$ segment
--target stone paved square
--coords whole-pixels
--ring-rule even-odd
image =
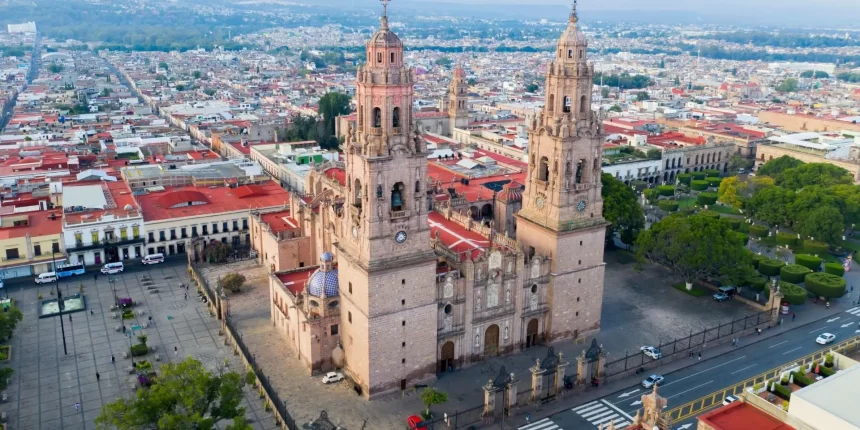
[[[59,317],[38,318],[38,294],[42,293],[44,299],[50,298],[48,286],[36,285],[29,280],[9,283],[8,292],[25,315],[9,343],[12,348],[11,361],[5,364],[15,370],[7,390],[9,401],[0,405],[0,412],[6,412],[9,429],[95,429],[94,421],[103,405],[123,396],[134,396],[137,380],[125,370],[132,362],[121,355],[128,350],[130,341],[138,342],[115,330],[123,321],[112,318],[110,307],[115,301],[108,275],[99,275],[97,281],[89,274],[60,282],[64,295],[77,293],[82,283],[87,304],[87,311],[74,313],[70,323],[67,315],[63,315],[68,355],[64,355]],[[127,266],[127,272],[115,276],[118,297],[131,297],[136,301],[135,312],[142,310],[144,314],[126,321],[126,325],[141,324],[151,316],[155,325],[143,331],[163,362],[179,361],[189,355],[195,357],[211,369],[227,360],[231,369],[244,373],[245,369],[239,358],[233,355],[218,334],[220,324],[197,299],[194,288],[188,290],[188,300],[184,299],[185,290],[178,285],[191,283],[183,260],[169,262],[144,268]],[[274,429],[274,420],[270,412],[265,412],[257,395],[249,387],[243,405],[247,410],[246,416],[256,429]],[[143,357],[158,366],[153,353]],[[152,293],[146,287],[156,287],[159,293]],[[180,349],[177,357],[173,353],[174,345]],[[80,403],[81,411],[75,411],[74,403]],[[112,353],[117,363],[111,363]],[[99,372],[100,382],[94,376]]]

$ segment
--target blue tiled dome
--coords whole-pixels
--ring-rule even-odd
[[[329,252],[325,252],[320,256],[321,261],[325,262],[329,262],[333,261],[333,254]]]
[[[326,297],[332,297],[337,296],[339,292],[338,273],[338,269],[333,269],[327,272],[318,269],[311,276],[308,281],[308,293],[314,296],[321,297],[324,291]]]

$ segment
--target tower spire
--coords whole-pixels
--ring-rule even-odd
[[[572,9],[570,14],[569,21],[572,23],[577,23],[578,21],[577,8],[578,0],[573,0],[573,2]]]
[[[380,0],[383,6],[383,13],[381,19],[381,28],[385,29],[389,29],[388,22],[387,9],[387,5],[392,1],[390,0]]]

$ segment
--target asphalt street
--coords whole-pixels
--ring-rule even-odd
[[[816,343],[814,338],[823,333],[828,332],[837,335],[834,344],[860,334],[860,307],[855,307],[839,314],[792,329],[788,320],[789,330],[760,342],[756,341],[756,334],[741,338],[740,345],[729,353],[710,358],[704,355],[699,363],[666,375],[665,379],[659,390],[659,394],[668,399],[668,408],[671,409],[709,394],[744,381],[757,375],[827,347]],[[596,429],[601,424],[607,425],[612,420],[618,428],[630,423],[641,403],[640,396],[650,391],[637,384],[590,402],[576,406],[539,421],[520,426],[519,430],[561,430]],[[696,417],[674,424],[673,428],[682,430],[696,427]],[[685,359],[699,361],[698,357]]]

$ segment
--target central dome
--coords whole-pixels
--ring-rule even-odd
[[[403,44],[399,37],[389,28],[387,16],[382,16],[382,24],[379,30],[372,36],[368,42],[368,47],[385,48],[402,48]]]

